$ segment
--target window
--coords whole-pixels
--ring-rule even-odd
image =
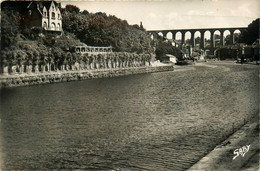
[[[58,19],[60,19],[60,14],[58,14]]]
[[[52,23],[51,26],[52,29],[55,29],[55,23]]]
[[[60,23],[58,23],[57,28],[59,31],[60,27]]]
[[[44,22],[43,27],[45,29],[47,29],[47,24],[48,23]]]
[[[52,19],[55,19],[55,14],[56,13],[52,12]]]

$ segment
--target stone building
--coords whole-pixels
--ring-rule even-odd
[[[54,1],[33,1],[27,6],[28,12],[28,16],[27,20],[28,22],[27,24],[32,27],[42,27],[44,30],[52,32],[58,32],[58,33],[62,31],[62,18],[60,10],[61,8],[61,4]]]

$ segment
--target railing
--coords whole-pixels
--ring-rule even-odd
[[[112,52],[112,47],[98,47],[83,45],[85,46],[76,46],[75,51],[75,52],[83,54],[87,53],[90,54],[103,54],[112,53],[113,51]]]
[[[101,51],[93,52],[86,51],[84,52],[76,51],[76,53],[86,54],[86,53],[91,55],[91,54],[95,55],[100,54],[107,54],[112,53],[112,51],[110,52],[99,52]]]

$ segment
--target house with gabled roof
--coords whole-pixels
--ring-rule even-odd
[[[61,7],[60,3],[58,3],[54,1],[33,1],[27,6],[28,12],[28,20],[27,18],[28,23],[27,24],[32,27],[42,27],[44,30],[52,32],[62,32],[62,21],[61,10],[60,12]]]

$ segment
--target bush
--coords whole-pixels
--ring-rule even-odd
[[[238,54],[237,53],[237,49],[225,48],[221,48],[217,50],[216,53],[216,57],[220,59],[220,60],[224,60],[228,58],[230,59],[234,58],[232,59],[236,59]]]
[[[188,65],[189,64],[188,61],[177,61],[176,65]]]
[[[166,54],[170,54],[176,56],[178,60],[183,60],[183,55],[180,49],[176,48],[177,47],[172,46],[172,44],[168,42],[159,41],[157,46],[156,49],[155,53],[156,55],[156,59],[158,60],[162,59],[160,58],[166,55]]]

